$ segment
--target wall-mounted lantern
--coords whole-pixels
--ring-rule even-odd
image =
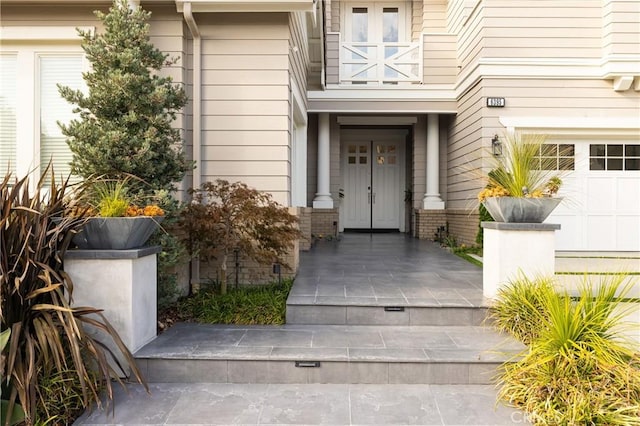
[[[492,146],[492,152],[494,156],[501,156],[503,152],[502,151],[502,143],[500,140],[498,135],[497,134],[492,138],[491,142]]]

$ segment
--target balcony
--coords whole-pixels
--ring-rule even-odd
[[[423,42],[369,43],[365,42],[357,43],[340,43],[339,64],[339,84],[366,85],[400,85],[421,84],[423,80]]]

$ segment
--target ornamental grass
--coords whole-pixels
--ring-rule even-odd
[[[513,283],[500,294],[500,300],[494,308],[493,318],[506,318],[510,313],[516,317],[510,324],[499,323],[498,328],[512,332],[515,337],[528,341],[529,347],[517,362],[505,364],[499,376],[499,397],[511,404],[526,411],[528,419],[536,424],[559,425],[640,425],[640,357],[635,346],[621,334],[625,327],[624,317],[627,313],[619,304],[630,291],[630,285],[622,286],[625,275],[616,275],[605,279],[597,286],[584,283],[578,297],[571,297],[566,293],[550,291],[549,283],[543,279],[529,282],[525,278]],[[515,313],[518,303],[523,307],[521,313]],[[522,331],[528,326],[533,330]]]

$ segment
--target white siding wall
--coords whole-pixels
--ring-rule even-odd
[[[602,32],[603,38],[603,47],[605,55],[619,55],[640,54],[640,2],[636,0],[603,0],[602,16],[603,22]]]
[[[245,13],[241,14],[204,14],[196,16],[202,35],[203,59],[203,90],[202,181],[212,181],[218,178],[244,182],[250,186],[272,193],[276,201],[286,205],[289,199],[290,122],[289,117],[289,19],[287,13],[254,14]]]

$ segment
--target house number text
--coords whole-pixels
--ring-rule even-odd
[[[505,98],[503,97],[487,97],[487,107],[505,107],[506,103]]]

